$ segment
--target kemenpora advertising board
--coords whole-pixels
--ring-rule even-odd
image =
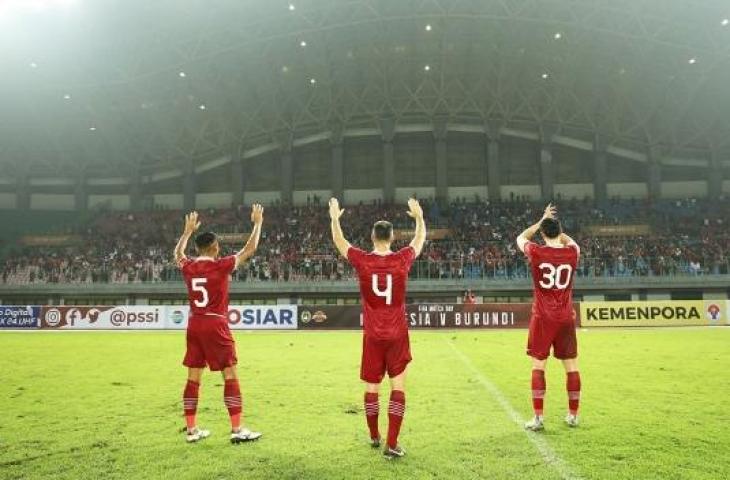
[[[705,300],[679,301],[666,300],[662,301],[608,302],[581,302],[582,317],[584,326],[612,327],[677,326],[723,325],[727,324],[727,302],[723,300]]]

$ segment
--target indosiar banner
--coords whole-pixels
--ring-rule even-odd
[[[251,330],[275,330],[296,329],[298,307],[294,305],[257,305],[253,306],[235,305],[229,305],[228,320],[230,329]],[[187,329],[190,308],[187,306],[170,306],[167,311],[166,328],[171,329]]]
[[[589,327],[604,326],[613,327],[670,326],[714,325],[723,325],[727,323],[727,301],[700,300],[694,301],[679,301],[667,300],[665,301],[607,302],[582,302],[580,306],[581,312],[582,326]]]

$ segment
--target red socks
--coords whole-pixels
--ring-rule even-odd
[[[403,391],[393,390],[391,393],[390,398],[388,415],[389,419],[389,423],[387,443],[388,447],[393,448],[397,447],[397,441],[405,410],[405,395]]]
[[[188,379],[183,394],[183,403],[184,413],[186,420],[186,425],[189,430],[196,426],[196,415],[199,393],[199,383],[189,380]]]
[[[373,393],[365,392],[364,401],[366,419],[370,434],[370,439],[375,439],[380,437],[378,426],[379,406],[378,393]]]
[[[536,416],[543,416],[543,404],[546,388],[545,374],[544,370],[532,369],[532,376],[531,384],[532,392],[532,400],[534,412]]]
[[[567,372],[566,387],[568,395],[569,411],[570,415],[577,415],[579,407],[581,386],[580,374],[576,371],[572,372]]]
[[[242,399],[240,391],[239,383],[237,379],[226,379],[224,389],[224,403],[229,413],[231,423],[231,427],[234,431],[240,429],[240,420],[242,409]]]

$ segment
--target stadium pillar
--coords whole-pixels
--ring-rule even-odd
[[[86,185],[86,180],[85,175],[82,174],[77,177],[74,187],[74,206],[75,210],[80,211],[86,211],[88,208],[88,195]]]
[[[593,149],[594,157],[594,173],[593,178],[594,198],[598,206],[603,207],[607,204],[608,197],[607,186],[606,144],[597,134],[594,139]]]
[[[552,201],[554,197],[554,170],[552,150],[552,146],[553,134],[549,133],[543,131],[541,136],[540,151],[540,176],[541,194],[543,201]]]
[[[243,167],[243,160],[242,155],[238,152],[231,153],[231,184],[232,194],[231,198],[232,206],[237,207],[243,205],[244,201],[245,185],[245,181]]]
[[[190,211],[195,209],[196,197],[196,181],[193,158],[188,158],[184,167],[183,178],[183,209],[186,211]]]
[[[722,196],[723,172],[719,152],[713,150],[710,155],[710,158],[708,166],[708,198],[716,200]]]
[[[448,119],[445,115],[441,115],[434,118],[433,132],[435,143],[436,176],[435,195],[437,202],[448,202],[448,169],[447,146],[446,138],[447,136]]]
[[[383,168],[384,172],[383,197],[385,203],[393,203],[395,200],[395,182],[394,147],[393,142],[395,134],[395,120],[391,117],[381,119],[380,124],[383,142]]]
[[[291,205],[293,202],[293,145],[293,137],[291,134],[287,134],[281,138],[279,142],[281,150],[281,157],[280,159],[281,165],[280,176],[281,174],[280,192],[280,196],[282,204]]]
[[[488,121],[485,129],[487,137],[487,168],[488,198],[492,201],[500,201],[501,197],[500,157],[499,141],[500,139],[501,123],[496,121]]]
[[[31,206],[31,197],[29,177],[27,172],[22,172],[19,176],[17,180],[16,189],[16,209],[21,210],[29,210]]]
[[[655,200],[660,199],[662,194],[661,179],[661,160],[662,154],[660,148],[657,146],[651,146],[648,151],[647,160],[648,160],[647,177],[647,189],[649,198]]]
[[[129,201],[130,209],[134,211],[138,211],[142,210],[144,205],[142,189],[142,179],[138,168],[135,168],[129,180]]]
[[[344,160],[343,137],[343,132],[341,127],[337,126],[332,128],[330,140],[332,149],[331,154],[331,170],[330,187],[332,196],[344,203]]]

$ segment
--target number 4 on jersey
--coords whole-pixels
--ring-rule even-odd
[[[385,298],[386,305],[392,305],[392,275],[387,273],[386,277],[386,287],[384,290],[380,290],[378,284],[378,275],[373,273],[372,278],[372,290],[375,295]]]

